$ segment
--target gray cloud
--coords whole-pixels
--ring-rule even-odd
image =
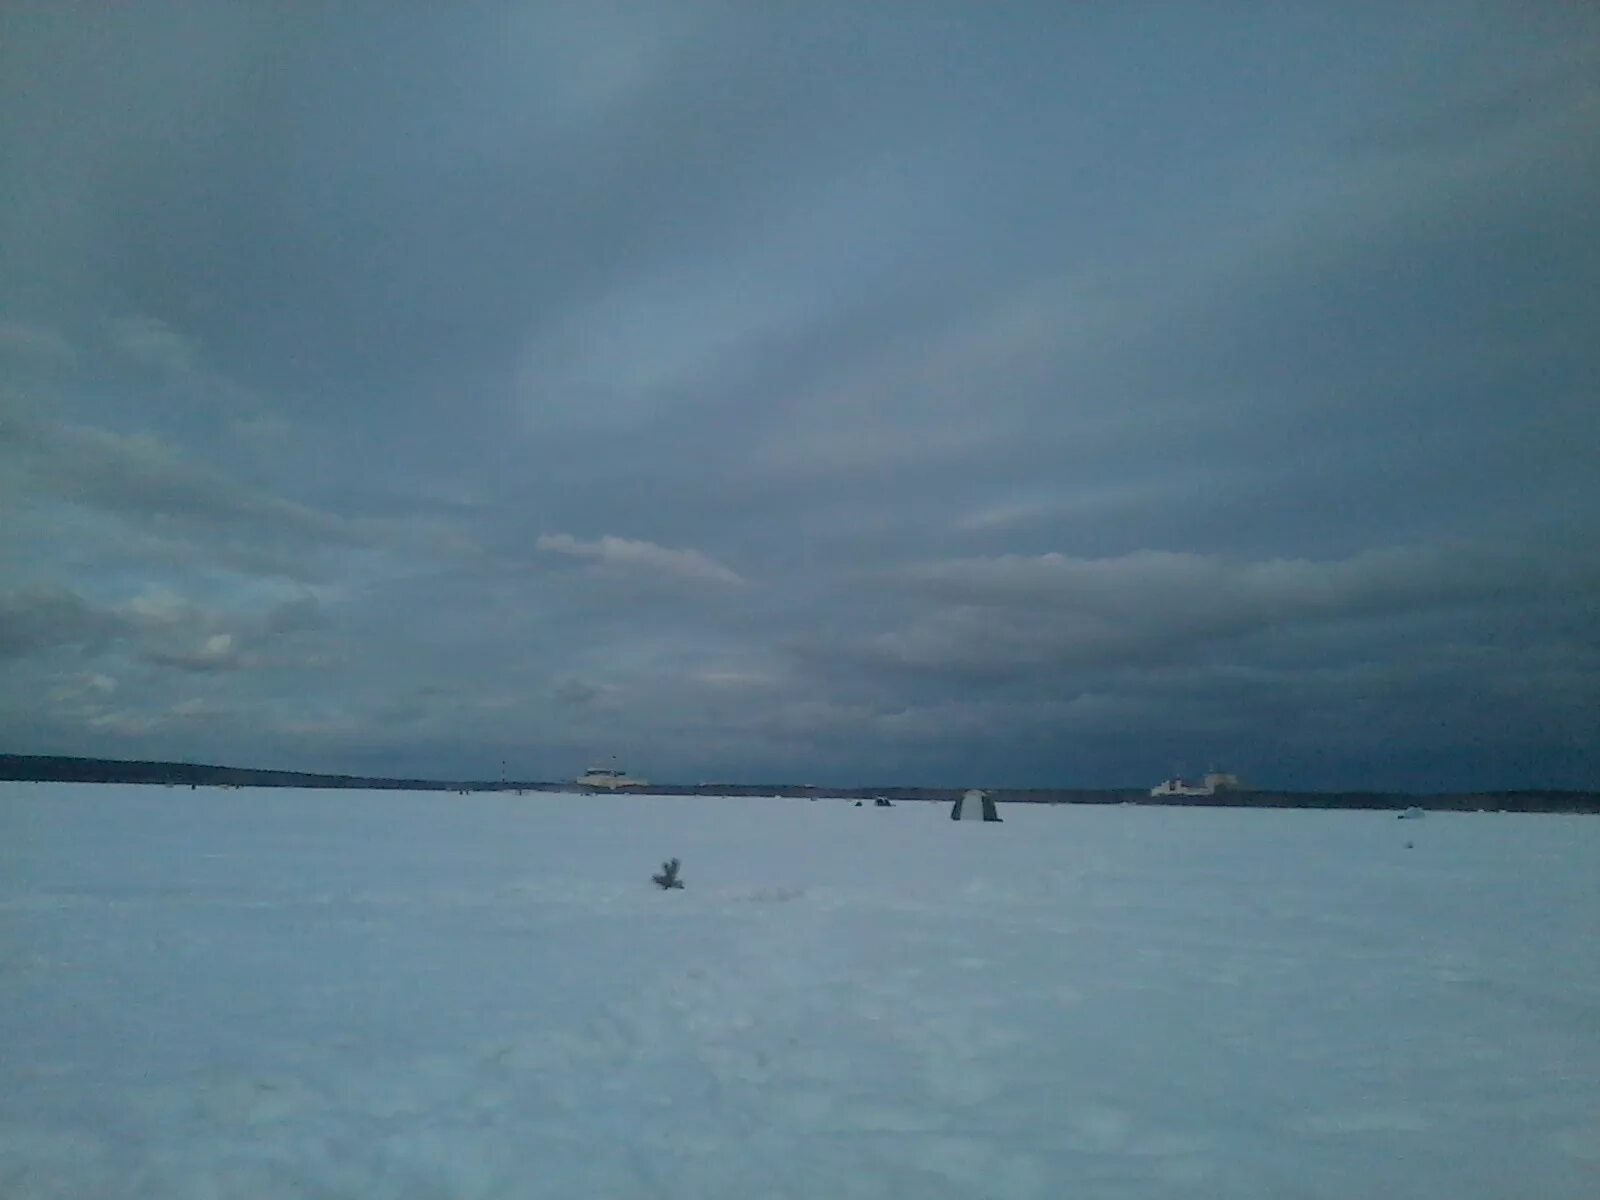
[[[1140,661],[1153,654],[1198,652],[1217,640],[1308,624],[1356,621],[1488,603],[1503,608],[1543,593],[1568,594],[1578,606],[1600,605],[1600,564],[1593,557],[1541,556],[1524,549],[1440,546],[1366,552],[1338,561],[1275,560],[1244,562],[1186,553],[1143,551],[1108,559],[1071,558],[1057,553],[916,564],[898,572],[900,582],[936,600],[910,629],[881,637],[872,644],[890,662],[926,667],[963,665],[998,670],[1048,670],[1067,663]]]
[[[74,647],[87,650],[102,646],[123,631],[123,624],[114,614],[98,609],[72,590],[61,586],[35,583],[0,594],[0,657],[14,657],[60,647]]]
[[[13,401],[0,416],[0,461],[13,487],[25,492],[35,506],[51,501],[99,515],[107,532],[120,525],[103,554],[173,564],[203,561],[245,573],[308,579],[324,574],[326,554],[396,549],[412,555],[448,555],[470,551],[470,543],[436,517],[407,520],[343,516],[287,497],[222,470],[150,433],[125,433],[103,427],[51,420],[36,405]],[[36,527],[47,533],[51,518],[42,508],[35,518]],[[86,539],[99,536],[99,530],[85,530],[76,536]]]
[[[176,521],[187,525],[229,528],[248,526],[317,541],[348,542],[358,540],[348,522],[227,478],[204,465],[187,460],[163,442],[146,434],[125,435],[99,428],[64,425],[38,425],[16,431],[10,441],[40,491],[52,492],[61,499],[114,514]]]
[[[377,15],[126,5],[91,19],[68,6],[10,5],[0,15],[0,149],[17,183],[0,200],[0,557],[8,670],[0,679],[0,739],[10,749],[206,758],[395,773],[565,775],[614,754],[648,777],[1132,783],[1223,755],[1264,783],[1370,785],[1592,784],[1599,777],[1596,598],[1600,173],[1584,147],[1596,120],[1600,29],[1587,9],[1438,3],[1324,13],[1243,5],[1199,12],[819,4],[793,11],[711,2],[633,11],[409,7]]]

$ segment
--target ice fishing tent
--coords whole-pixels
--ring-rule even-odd
[[[957,821],[974,821],[999,822],[1003,819],[998,814],[995,802],[986,791],[979,789],[970,789],[960,798],[955,801],[951,813],[951,819]]]

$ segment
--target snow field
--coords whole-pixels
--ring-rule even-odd
[[[869,1197],[1586,1197],[1600,1191],[1600,819],[1438,813],[1410,823],[1382,813],[1005,806],[1003,825],[950,823],[947,806],[762,799],[227,790],[0,784],[0,1196],[216,1198]],[[648,876],[679,855],[687,889],[663,894]]]

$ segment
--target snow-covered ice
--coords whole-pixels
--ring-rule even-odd
[[[843,801],[272,791],[0,784],[0,1196],[35,1198],[711,1198],[1308,1197],[1568,1198],[1600,1196],[1600,818],[1438,813],[1408,828],[1387,813],[1007,806],[1004,825],[954,824],[946,806],[855,807]],[[670,856],[681,856],[686,890],[662,893],[649,878]]]

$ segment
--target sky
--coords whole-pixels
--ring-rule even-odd
[[[560,779],[605,762],[658,781],[1134,787],[1220,765],[1271,788],[1600,788],[1600,9],[1569,3],[1276,5],[816,3],[5,5],[0,27],[0,750],[438,777]]]

